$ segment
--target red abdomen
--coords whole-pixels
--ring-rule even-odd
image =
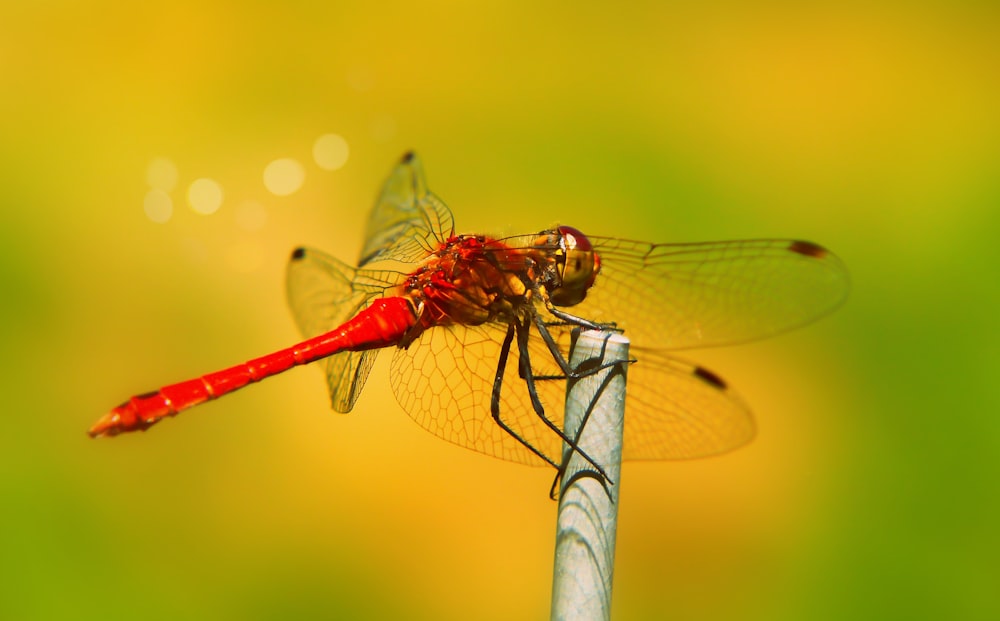
[[[175,415],[184,410],[297,366],[318,360],[343,351],[357,351],[380,348],[399,344],[415,325],[416,315],[410,301],[402,296],[378,299],[347,322],[331,331],[288,348],[215,373],[164,387],[156,391],[132,397],[101,418],[88,432],[93,437],[146,429],[165,417]]]

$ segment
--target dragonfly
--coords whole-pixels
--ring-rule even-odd
[[[88,431],[92,438],[142,430],[183,411],[300,365],[322,360],[334,411],[347,413],[355,406],[380,349],[395,348],[390,367],[390,385],[401,408],[424,429],[449,442],[511,462],[560,467],[563,443],[573,443],[562,431],[566,381],[574,372],[566,363],[574,329],[614,328],[631,340],[622,458],[636,460],[690,459],[725,453],[748,443],[755,435],[755,421],[748,406],[717,373],[676,356],[678,351],[742,343],[771,336],[805,325],[831,312],[845,300],[849,287],[848,270],[834,254],[816,243],[789,239],[761,239],[699,243],[650,243],[586,235],[571,226],[555,226],[533,234],[501,237],[455,233],[453,214],[428,188],[420,159],[411,152],[399,160],[386,181],[368,221],[362,250],[356,268],[316,249],[301,247],[292,252],[287,269],[287,296],[296,321],[307,341],[232,367],[132,397],[100,418]]]

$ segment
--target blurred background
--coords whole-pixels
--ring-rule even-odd
[[[624,465],[614,600],[616,619],[993,619],[1000,616],[1000,330],[997,326],[1000,262],[1000,15],[994,3],[709,3],[539,6],[528,2],[251,3],[186,1],[132,5],[57,0],[0,7],[0,323],[5,361],[0,386],[0,619],[540,619],[548,615],[556,504],[546,498],[552,472],[494,460],[443,442],[414,425],[392,399],[383,355],[352,415],[333,414],[319,369],[298,369],[162,424],[148,433],[92,442],[83,433],[96,418],[130,395],[228,366],[294,343],[299,338],[284,299],[284,266],[291,248],[304,243],[354,261],[369,208],[384,177],[404,149],[419,150],[433,190],[450,204],[462,232],[531,232],[562,222],[596,234],[657,241],[796,236],[832,247],[852,270],[853,294],[841,311],[805,330],[757,344],[686,354],[726,377],[756,410],[760,437],[745,449],[712,460]]]

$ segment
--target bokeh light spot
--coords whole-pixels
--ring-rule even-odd
[[[343,167],[347,162],[349,155],[349,149],[347,141],[340,135],[331,133],[320,136],[314,143],[313,152],[314,159],[319,167],[326,170],[337,170]]]
[[[267,213],[263,205],[255,201],[245,201],[237,208],[236,215],[236,221],[238,226],[244,230],[249,231],[256,231],[261,229],[266,224],[267,218]]]
[[[143,202],[143,207],[146,215],[152,222],[159,223],[164,223],[169,221],[173,213],[173,201],[164,189],[152,188],[146,195]]]
[[[209,215],[215,213],[221,206],[223,199],[223,192],[221,186],[213,180],[205,178],[195,180],[189,187],[188,192],[188,200],[191,207],[195,212],[204,215]]]
[[[167,158],[160,157],[152,159],[146,170],[146,181],[150,187],[167,192],[171,192],[175,187],[178,180],[178,170],[173,161]]]
[[[268,191],[279,196],[288,196],[301,188],[305,179],[305,171],[303,167],[298,161],[288,158],[282,158],[273,161],[266,166],[263,175],[264,184]]]

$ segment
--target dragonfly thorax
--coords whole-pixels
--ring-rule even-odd
[[[452,324],[477,325],[496,320],[504,321],[517,314],[517,310],[530,302],[532,289],[529,283],[538,276],[534,261],[521,249],[510,248],[500,241],[488,237],[467,235],[452,237],[441,245],[432,258],[407,278],[405,289],[420,310],[422,328]]]

